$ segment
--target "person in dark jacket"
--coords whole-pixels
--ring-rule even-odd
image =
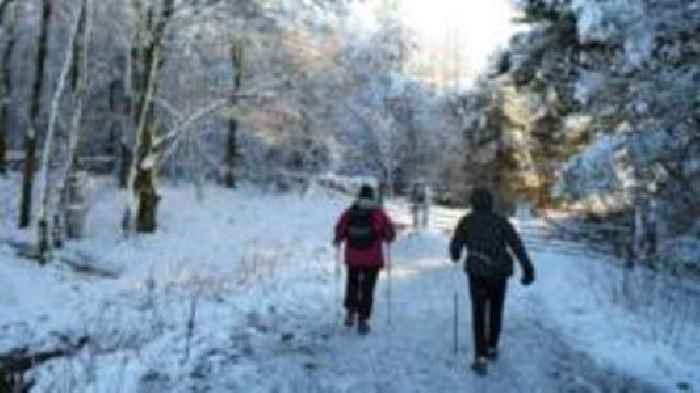
[[[357,319],[358,323],[358,333],[362,335],[369,333],[370,327],[368,322],[371,316],[374,290],[379,272],[384,266],[384,259],[382,247],[383,242],[392,242],[395,238],[395,230],[390,218],[378,205],[374,197],[374,192],[371,186],[363,185],[355,202],[340,217],[335,227],[334,246],[339,248],[341,243],[345,241],[345,261],[347,272],[346,290],[344,304],[347,312],[345,322],[345,326],[352,327]]]
[[[471,367],[479,374],[486,374],[488,360],[497,360],[499,339],[502,327],[503,309],[508,278],[513,275],[513,261],[508,249],[516,256],[523,273],[521,283],[529,286],[534,280],[535,275],[534,268],[519,236],[512,224],[504,217],[493,212],[493,197],[489,190],[477,187],[472,193],[471,198],[472,211],[459,221],[450,244],[451,259],[455,263],[460,262],[462,251],[466,247],[465,271],[467,275],[472,307],[472,320],[475,351],[475,360]]]

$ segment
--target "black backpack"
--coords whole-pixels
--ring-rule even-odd
[[[357,207],[350,209],[349,216],[349,222],[347,230],[347,243],[350,248],[359,249],[366,249],[371,247],[374,243],[377,237],[372,224],[372,217],[373,211],[368,209],[362,209]]]

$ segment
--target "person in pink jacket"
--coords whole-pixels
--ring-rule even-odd
[[[371,316],[373,301],[373,294],[379,271],[384,267],[383,242],[392,242],[395,238],[395,230],[390,218],[379,206],[374,197],[374,192],[371,186],[363,185],[356,200],[340,217],[335,227],[334,246],[339,247],[341,243],[345,241],[345,251],[344,258],[347,269],[346,290],[344,304],[347,312],[345,320],[345,326],[352,327],[357,319],[358,323],[358,333],[362,335],[369,333],[370,328],[368,322]]]

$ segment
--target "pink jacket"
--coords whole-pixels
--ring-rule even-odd
[[[387,214],[379,208],[373,210],[371,218],[375,235],[378,235],[373,245],[366,249],[353,249],[346,242],[345,253],[345,262],[348,266],[355,267],[378,268],[384,267],[384,258],[382,250],[382,242],[392,242],[396,237],[394,226]],[[335,227],[334,245],[338,245],[347,239],[349,221],[350,217],[350,213],[348,208],[340,217]]]

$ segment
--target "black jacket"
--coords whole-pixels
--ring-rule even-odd
[[[534,268],[526,252],[524,245],[512,224],[505,218],[490,211],[475,211],[461,219],[455,230],[450,245],[450,252],[452,260],[456,262],[460,260],[463,248],[467,248],[467,258],[465,262],[465,271],[473,275],[493,277],[510,277],[513,273],[513,261],[507,247],[515,254],[524,272],[524,276],[534,278]],[[485,265],[484,260],[488,260]]]

